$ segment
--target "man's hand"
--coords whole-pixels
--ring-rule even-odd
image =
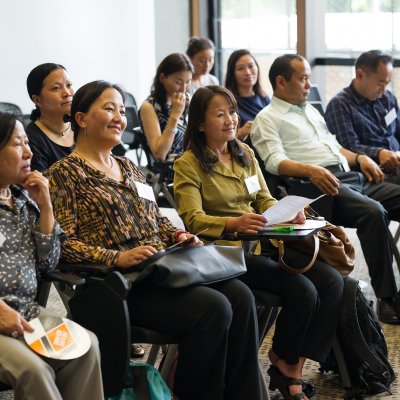
[[[365,155],[360,155],[359,154],[358,159],[360,165],[360,169],[361,171],[369,182],[373,181],[377,184],[381,183],[384,179],[384,175],[380,167],[369,157]]]
[[[310,180],[319,190],[325,194],[330,195],[337,195],[340,182],[332,173],[325,168],[317,166],[313,166],[309,165],[308,167],[307,176]]]
[[[398,156],[395,152],[388,150],[384,149],[379,152],[378,156],[379,162],[382,168],[387,172],[392,173],[396,173],[399,168],[400,170],[400,156]]]

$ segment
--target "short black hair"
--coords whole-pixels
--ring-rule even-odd
[[[359,68],[364,69],[369,72],[376,72],[378,67],[381,62],[386,65],[390,63],[393,64],[393,60],[391,56],[382,52],[381,50],[371,50],[361,54],[357,59],[355,63],[355,69]]]
[[[270,68],[269,73],[269,79],[274,91],[276,88],[276,79],[279,75],[284,77],[286,81],[290,81],[291,77],[295,70],[292,65],[293,60],[305,61],[305,58],[300,55],[296,54],[285,54],[275,59]]]

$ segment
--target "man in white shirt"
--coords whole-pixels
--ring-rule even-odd
[[[310,89],[311,68],[306,60],[298,55],[284,55],[276,59],[270,69],[269,76],[274,92],[270,104],[261,111],[254,120],[251,133],[253,144],[269,173],[277,175],[300,177],[307,177],[321,192],[334,196],[332,215],[333,223],[356,228],[370,273],[372,286],[378,299],[377,311],[381,322],[400,324],[400,302],[394,302],[397,295],[396,283],[392,267],[393,259],[388,227],[390,220],[400,221],[400,186],[384,182],[383,173],[377,164],[366,155],[354,153],[342,147],[329,131],[323,118],[317,110],[307,102]],[[350,167],[356,168],[360,171],[350,171]]]

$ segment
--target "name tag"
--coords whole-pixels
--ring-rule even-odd
[[[386,115],[384,118],[385,118],[386,125],[388,126],[397,118],[397,114],[395,108],[392,108]]]
[[[256,175],[255,175],[245,179],[245,183],[249,194],[251,194],[260,190],[261,188],[258,180],[258,176]]]
[[[135,181],[136,189],[137,187],[138,194],[140,197],[154,202],[156,201],[152,187],[149,185],[144,184],[140,182]]]
[[[6,239],[6,238],[0,231],[0,247],[2,246]]]

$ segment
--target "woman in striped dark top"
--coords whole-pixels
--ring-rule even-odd
[[[97,263],[135,270],[135,265],[169,245],[190,237],[190,233],[174,228],[168,219],[162,217],[141,171],[128,158],[112,156],[111,150],[120,140],[126,125],[123,91],[117,86],[103,81],[96,81],[85,85],[76,92],[71,109],[72,126],[75,134],[76,148],[72,154],[52,166],[47,172],[55,215],[68,238],[62,245],[62,259],[67,262]],[[239,400],[244,399],[261,400],[261,388],[258,367],[258,342],[257,321],[253,295],[246,285],[235,279],[208,286],[197,286],[180,289],[161,289],[147,282],[130,291],[127,299],[131,320],[134,324],[180,337],[178,362],[175,376],[174,391],[179,398],[195,400],[214,399]],[[196,244],[203,244],[196,239]]]

